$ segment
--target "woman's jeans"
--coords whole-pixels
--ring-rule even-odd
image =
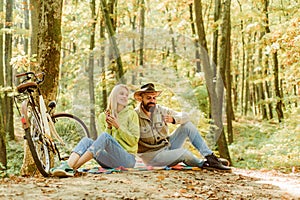
[[[89,138],[85,137],[82,139],[80,141],[77,145],[72,151],[82,156],[86,151],[90,151],[93,155],[93,157],[102,167],[107,168],[114,168],[122,166],[127,168],[131,168],[135,166],[135,161],[136,163],[135,157],[134,155],[129,153],[125,150],[123,148],[112,136],[107,133],[101,133],[95,141]]]
[[[171,134],[169,140],[172,146],[167,147],[163,150],[158,153],[151,161],[147,163],[147,165],[158,166],[173,166],[181,162],[182,162],[189,166],[198,167],[202,167],[204,162],[204,161],[198,158],[192,153],[186,149],[182,148],[182,146],[188,137],[195,148],[204,156],[209,155],[213,153],[208,147],[195,126],[190,122],[186,122],[188,123],[183,124],[179,127]]]

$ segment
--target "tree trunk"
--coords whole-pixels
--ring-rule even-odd
[[[172,12],[170,12],[168,6],[166,8],[166,14],[168,14],[167,22],[169,30],[169,34],[171,37],[171,49],[173,49],[169,51],[173,54],[171,54],[172,63],[172,67],[176,72],[177,76],[179,76],[178,71],[177,60],[176,43],[174,36],[174,33],[171,22],[172,16]]]
[[[269,99],[273,98],[272,97],[270,90],[270,86],[268,85],[270,85],[268,81],[265,81],[265,85],[267,97]],[[269,104],[268,102],[269,117],[271,119],[273,119],[273,106],[271,102]],[[265,74],[266,77],[268,74],[267,69],[264,74]],[[268,62],[267,61],[267,65],[264,66],[268,66]]]
[[[100,64],[102,76],[102,86],[103,84],[102,93],[102,106],[103,110],[106,109],[107,105],[107,97],[106,80],[106,74],[105,57],[105,43],[101,44],[100,57]],[[100,39],[103,41],[105,41],[105,33],[104,20],[105,19],[101,18],[100,23]]]
[[[105,23],[106,30],[107,30],[110,42],[114,55],[114,59],[116,60],[117,68],[117,77],[116,75],[117,82],[119,82],[124,83],[125,81],[124,77],[123,66],[121,57],[120,53],[115,36],[115,32],[113,28],[113,23],[112,25],[109,9],[106,3],[106,0],[100,0],[101,8],[103,15]]]
[[[52,100],[55,100],[56,98],[58,86],[59,70],[60,61],[61,43],[62,36],[61,33],[62,4],[63,0],[52,0],[50,1],[41,1],[39,15],[39,21],[38,44],[38,61],[40,65],[40,70],[44,72],[46,75],[44,83],[41,85],[42,93],[44,94],[45,102],[47,103]]]
[[[31,42],[30,49],[30,54],[31,56],[39,54],[38,53],[38,39],[39,21],[39,15],[40,9],[39,11],[40,5],[40,1],[38,0],[30,0],[30,4],[32,5],[32,9],[30,10],[31,22],[31,33],[30,44]]]
[[[12,68],[10,64],[10,61],[12,57],[12,33],[6,33],[5,36],[5,73],[6,77],[5,86],[8,87],[12,87],[13,83],[12,80],[13,72]],[[4,99],[5,97],[5,112],[6,116],[4,119],[4,124],[6,128],[5,129],[8,134],[10,140],[15,140],[14,131],[13,108],[13,97],[7,93],[6,93]],[[13,17],[13,8],[12,10],[13,5],[13,1],[11,0],[7,0],[6,3],[6,22],[5,27],[6,29],[10,29],[12,25]]]
[[[6,141],[5,139],[6,137],[3,120],[3,114],[1,111],[0,116],[0,170],[5,170],[7,167],[7,163],[6,146]],[[0,104],[2,104],[2,100],[0,97]],[[2,109],[2,105],[0,105],[1,110]]]
[[[219,59],[219,63],[221,75],[222,76],[224,81],[225,81],[226,93],[226,105],[227,127],[228,139],[229,143],[233,143],[233,138],[232,121],[234,117],[232,106],[231,81],[230,54],[231,56],[230,47],[230,40],[231,32],[230,34],[231,29],[230,16],[230,8],[231,2],[230,0],[226,0],[223,4],[222,8],[222,12],[221,35],[220,42]],[[218,145],[224,148],[220,149],[220,151],[224,152],[224,155],[229,157],[229,153],[227,145],[226,138],[224,137],[220,137]]]
[[[241,113],[244,114],[245,114],[245,110],[244,103],[246,106],[246,100],[247,102],[246,96],[246,92],[244,91],[246,91],[245,87],[246,80],[245,63],[246,63],[245,48],[245,42],[243,30],[242,33],[242,37],[241,35],[242,39],[242,73],[241,88],[242,86],[241,91],[241,103],[240,101],[241,109]],[[243,21],[241,21],[241,29],[242,31],[243,29]]]
[[[216,67],[218,64],[218,46],[219,30],[218,28],[214,28],[213,34],[212,55],[212,59]],[[217,22],[220,18],[221,6],[221,0],[215,0],[214,9],[214,22],[217,23]],[[216,71],[215,69],[215,73],[216,75]]]
[[[278,118],[278,121],[281,122],[284,117],[282,107],[283,106],[281,92],[280,94],[279,77],[279,68],[278,63],[277,52],[275,52],[274,54],[273,52],[274,69],[274,78],[275,92],[276,96],[278,99],[276,105],[276,110]]]
[[[96,7],[95,0],[92,0],[90,3],[92,14],[91,18],[92,18],[93,23],[92,25],[92,29],[90,37],[90,50],[88,74],[89,78],[89,86],[90,106],[90,126],[91,138],[96,139],[97,137],[96,123],[95,116],[95,102],[94,83],[94,56],[95,38],[96,19],[96,15],[95,10],[96,12]]]
[[[199,50],[199,44],[198,39],[195,39],[195,45],[196,49],[195,51],[196,67],[196,72],[200,72],[202,71],[201,66]],[[189,6],[190,18],[191,24],[191,28],[193,37],[196,37],[196,32],[194,20],[193,13],[193,3],[190,3]]]
[[[263,52],[262,54],[263,48],[264,48],[262,44],[260,44],[265,36],[267,28],[264,28],[266,29],[262,31],[261,30],[259,39],[260,41],[258,49],[258,66],[262,66],[262,69],[258,71],[259,76],[262,80],[264,78],[265,72],[268,66],[265,66],[263,62]],[[265,102],[266,98],[265,94],[264,81],[260,81],[258,84],[258,93],[259,97],[258,101],[261,101],[260,107],[262,115],[262,119],[268,119],[267,112],[267,107]],[[268,0],[263,0],[265,1],[262,11],[263,13],[267,18],[268,14]],[[264,17],[263,21],[266,27],[268,26],[268,19]]]
[[[218,143],[219,149],[220,156],[230,160],[229,152],[226,144],[222,143],[224,135],[222,119],[222,108],[223,104],[224,86],[222,79],[218,73],[214,84],[214,66],[210,65],[209,57],[207,53],[207,44],[205,36],[205,32],[203,23],[202,12],[202,3],[198,0],[194,0],[195,11],[196,17],[196,23],[198,34],[199,40],[201,45],[200,50],[201,61],[205,75],[205,78],[211,102],[211,111],[213,122],[217,129],[211,128],[214,133],[214,140]]]
[[[132,31],[136,31],[136,27],[137,15],[133,14],[133,16],[131,16],[131,13],[129,18],[132,30]],[[136,70],[132,70],[132,80],[131,84],[135,85],[137,80],[137,72]],[[132,38],[132,52],[134,56],[136,53],[136,39],[134,38]],[[139,60],[138,59],[134,59],[136,60],[135,64],[136,64],[137,67],[138,65]],[[137,4],[139,4],[139,0],[137,0]],[[141,76],[142,78],[142,75]]]
[[[30,40],[31,44],[30,53],[31,56],[36,55],[38,52],[37,37],[39,28],[38,27],[39,22],[38,17],[38,16],[40,5],[38,0],[30,0],[30,5],[31,3],[33,10],[32,8],[30,13],[31,17],[31,36]],[[37,170],[36,166],[32,157],[28,144],[26,140],[24,140],[24,155],[20,173],[23,176],[29,176],[34,174]],[[28,69],[31,70],[38,70],[36,69]]]
[[[231,25],[231,21],[230,10],[231,2],[232,1],[228,0],[224,2],[224,12],[223,21],[224,33],[221,35],[224,35],[225,44],[225,48],[224,48],[226,51],[224,55],[225,55],[225,62],[226,66],[225,70],[226,82],[226,89],[227,87],[226,94],[226,103],[227,123],[227,131],[229,144],[233,143],[233,127],[232,122],[235,118],[232,102],[232,84],[231,67],[230,63],[231,53]]]
[[[294,96],[297,96],[298,95],[297,93],[297,84],[296,84],[293,86],[293,91],[295,92],[293,94],[294,94]],[[294,101],[294,104],[296,108],[298,107],[297,99]],[[300,94],[299,95],[300,95]]]
[[[29,8],[30,10],[29,5],[29,0],[24,0],[24,27],[26,31],[29,31]],[[29,52],[29,41],[28,37],[25,37],[24,40],[25,40],[24,43],[24,51],[27,56]]]
[[[141,0],[140,5],[141,3],[140,12],[140,22],[139,26],[140,30],[140,35],[139,52],[139,66],[143,66],[144,64],[144,37],[145,21],[145,1],[143,0]],[[144,74],[140,74],[142,78],[143,75]]]
[[[250,55],[249,57],[250,53],[248,49],[246,52],[247,56],[246,57],[245,74],[245,102],[245,106],[243,110],[245,111],[243,112],[246,117],[247,115],[247,114],[249,106],[250,98],[250,85],[249,81],[250,73],[249,69],[250,61]],[[249,39],[248,40],[249,42]]]
[[[264,120],[268,119],[267,113],[267,109],[265,101],[266,99],[265,94],[263,81],[260,81],[257,86],[258,88],[258,102],[262,102],[259,105],[261,111],[262,117]],[[258,49],[259,53],[258,54],[258,66],[262,66],[262,68],[261,70],[258,71],[258,78],[259,76],[262,80],[264,77],[264,72],[265,70],[263,68],[267,66],[265,66],[263,65],[262,60],[263,55],[262,54],[262,49],[260,46]],[[261,31],[260,42],[263,37],[264,37],[265,33]]]
[[[0,170],[6,169],[7,165],[6,145],[6,135],[4,123],[4,100],[2,97],[1,91],[0,93]],[[0,36],[0,88],[4,87],[4,74],[3,51],[3,34],[1,31]],[[3,13],[3,0],[0,0],[0,13]],[[4,26],[3,25],[2,21],[0,21],[0,29],[2,30]]]
[[[61,20],[62,4],[62,0],[43,1],[40,5],[40,0],[31,0],[31,4],[33,5],[33,9],[31,11],[32,32],[31,37],[31,55],[37,54],[38,61],[40,64],[40,69],[30,69],[38,72],[39,70],[43,71],[46,75],[45,81],[42,86],[42,90],[46,103],[51,100],[55,100],[58,86],[59,69],[60,59],[61,37]],[[24,142],[24,153],[23,164],[21,168],[21,175],[25,176],[29,176],[37,173],[39,174],[32,157],[26,139]]]
[[[269,26],[269,17],[268,12],[269,0],[264,0],[264,7],[263,11],[265,16],[264,18],[265,30],[266,33],[270,33],[271,32]],[[265,59],[264,67],[265,66],[264,76],[268,76],[269,56],[267,55]],[[266,80],[264,83],[266,90],[267,98],[270,99],[271,99],[272,96],[271,95],[269,84],[268,80],[267,82]],[[269,103],[268,105],[269,111],[269,115],[270,119],[273,119],[273,108],[272,103]]]

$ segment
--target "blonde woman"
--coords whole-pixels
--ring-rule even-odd
[[[111,92],[108,101],[108,106],[106,112],[101,113],[99,117],[99,131],[101,133],[95,141],[86,137],[81,140],[73,150],[68,160],[64,162],[59,166],[50,170],[53,176],[66,177],[74,176],[75,170],[82,166],[85,163],[93,158],[104,168],[113,168],[121,166],[129,168],[134,167],[136,161],[135,158],[135,154],[137,153],[139,136],[139,119],[137,114],[133,109],[128,107],[129,88],[125,85],[121,84],[115,86]]]

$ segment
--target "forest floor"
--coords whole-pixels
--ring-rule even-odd
[[[139,199],[231,199],[252,199],[257,199],[261,200],[266,199],[295,200],[300,199],[300,173],[284,174],[276,171],[248,170],[233,168],[232,173],[225,173],[213,171],[201,170],[161,170],[139,171],[127,171],[109,174],[101,173],[103,174],[80,173],[71,178],[60,178],[52,177],[48,178],[38,177],[30,177],[12,176],[8,178],[0,179],[0,199],[38,199],[42,200],[47,199],[124,199],[128,200]]]

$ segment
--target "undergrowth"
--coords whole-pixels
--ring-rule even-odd
[[[13,140],[8,142],[6,147],[7,149],[7,170],[3,171],[1,171],[0,177],[4,177],[8,175],[19,175],[20,173],[20,171],[23,161],[24,152],[23,147],[23,142],[21,141],[17,141]]]
[[[270,170],[273,169],[285,172],[300,171],[300,125],[298,125],[300,121],[300,108],[297,110],[291,111],[283,123],[272,123],[269,121],[258,121],[257,119],[241,118],[236,122],[234,122],[234,143],[228,146],[229,148],[233,166],[237,168],[254,169],[266,169]],[[7,175],[16,174],[14,175],[19,175],[23,160],[24,151],[23,148],[23,140],[19,139],[18,141],[9,141],[7,145],[7,156],[8,164],[6,172]],[[1,172],[0,177],[4,175]]]
[[[270,121],[258,121],[255,119],[241,119],[237,122],[234,123],[234,143],[229,146],[233,165],[238,168],[255,169],[266,169],[270,170],[272,169],[279,170],[283,172],[294,172],[300,170],[300,125],[298,125],[300,120],[300,109],[289,112],[290,117],[280,123],[270,123]]]

